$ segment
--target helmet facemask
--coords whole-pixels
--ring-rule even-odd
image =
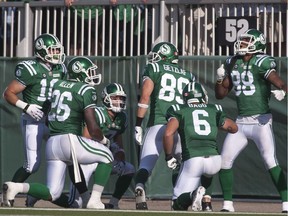
[[[263,34],[259,32],[260,33],[257,37],[252,34],[249,33],[249,29],[247,32],[239,36],[239,38],[234,44],[234,46],[235,54],[242,55],[246,55],[247,53],[252,54],[256,53],[260,53],[264,52],[266,45],[266,40]]]
[[[91,86],[95,86],[100,84],[101,82],[101,74],[97,74],[97,71],[98,67],[88,58],[83,56],[81,57],[75,57],[68,63],[67,70],[67,79],[71,81],[83,82]]]
[[[118,113],[126,109],[126,100],[127,96],[123,88],[120,84],[116,83],[111,83],[103,89],[102,94],[102,100],[104,105],[108,110],[112,110],[113,112]]]
[[[98,67],[95,65],[91,67],[89,67],[86,71],[82,71],[88,76],[85,79],[85,83],[90,84],[88,85],[94,86],[99,85],[101,82],[101,74],[97,74],[97,71],[96,71]]]
[[[115,93],[117,94],[112,94],[108,95],[104,98],[104,102],[111,105],[110,106],[106,108],[109,110],[112,110],[113,112],[118,113],[126,109],[126,94],[120,94],[122,95]]]
[[[43,34],[38,37],[35,42],[35,46],[34,51],[36,56],[45,62],[47,62],[53,64],[61,64],[65,61],[65,57],[64,48],[56,37],[52,35],[48,34]]]

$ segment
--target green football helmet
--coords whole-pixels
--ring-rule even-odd
[[[182,93],[183,97],[185,103],[189,104],[194,103],[202,103],[207,104],[208,102],[208,97],[207,92],[203,86],[199,83],[195,82],[189,82],[184,88]]]
[[[250,54],[257,53],[263,53],[266,47],[266,39],[263,33],[255,29],[249,29],[244,33],[240,35],[238,40],[234,43],[234,48],[235,54],[241,55],[245,55],[247,53],[252,53]]]
[[[102,92],[102,101],[104,105],[108,110],[112,110],[113,112],[118,113],[126,109],[126,94],[123,88],[120,84],[116,83],[111,83],[104,88]]]
[[[83,82],[93,86],[99,85],[101,82],[101,74],[97,74],[97,68],[98,68],[89,58],[82,56],[77,56],[70,60],[67,67],[67,80],[74,81]]]
[[[152,50],[149,54],[151,58],[150,58],[149,62],[153,62],[164,61],[175,64],[178,64],[178,49],[172,44],[168,42],[160,42],[154,46]]]
[[[37,37],[34,43],[34,55],[39,58],[46,62],[53,64],[61,64],[65,61],[65,57],[64,48],[57,37],[51,34],[46,33],[41,35]]]

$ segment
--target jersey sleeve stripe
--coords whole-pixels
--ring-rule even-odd
[[[217,104],[215,104],[216,109],[220,111],[223,111],[222,106]]]
[[[98,108],[96,106],[95,111],[95,112],[98,117],[100,124],[103,124],[105,121],[106,120],[104,115],[102,111]]]
[[[84,85],[79,89],[78,94],[83,95],[84,95],[87,90],[92,89],[94,90],[94,87],[86,85]]]
[[[267,78],[270,74],[271,72],[276,71],[273,67],[273,69],[266,70],[268,71],[264,74],[264,78],[267,79]]]
[[[31,76],[33,76],[37,74],[36,70],[31,66],[31,65],[24,61],[25,62],[19,63],[21,64],[27,69]]]
[[[26,86],[26,84],[21,80],[17,77],[14,78],[23,85]]]
[[[259,68],[260,66],[265,59],[269,57],[270,56],[264,55],[260,57],[255,63]]]
[[[154,72],[159,72],[160,71],[159,66],[159,64],[157,63],[150,63],[152,67]]]
[[[88,108],[95,107],[97,105],[93,104],[91,104],[87,105],[85,108],[84,106],[84,110]]]
[[[180,108],[178,104],[174,104],[176,105],[172,105],[172,106],[175,111],[180,110]]]

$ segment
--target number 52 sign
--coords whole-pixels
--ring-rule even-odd
[[[255,16],[245,16],[241,17],[220,17],[217,19],[216,38],[216,45],[221,45],[219,46],[226,45],[233,45],[234,43],[237,39],[239,35],[243,33],[247,30],[253,28],[257,29],[256,28],[256,23],[257,17]]]

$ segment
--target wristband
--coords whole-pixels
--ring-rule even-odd
[[[223,80],[217,80],[216,83],[220,85],[221,83],[222,85]]]
[[[141,126],[143,118],[139,117],[137,117],[136,120],[136,126]]]
[[[138,103],[138,107],[144,108],[147,109],[149,108],[149,105],[147,104]]]
[[[28,103],[23,110],[23,112],[25,112],[26,113],[28,108],[30,105]]]
[[[165,156],[165,160],[168,161],[173,158],[172,154],[166,154]]]
[[[23,110],[26,109],[26,111],[28,107],[26,106],[30,106],[28,104],[19,99],[19,100],[16,101],[15,106],[18,107]]]

